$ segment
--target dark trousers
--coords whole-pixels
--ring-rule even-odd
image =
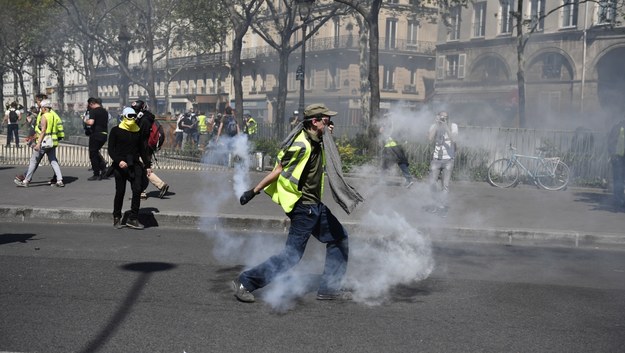
[[[388,170],[392,165],[396,163],[400,169],[404,177],[408,182],[412,180],[412,175],[410,174],[408,161],[406,157],[403,149],[399,146],[394,146],[392,147],[384,147],[382,151],[382,170]]]
[[[104,159],[100,153],[101,148],[103,147],[107,140],[107,135],[100,133],[94,133],[89,136],[89,154],[91,165],[94,175],[98,175],[106,170],[106,163]]]
[[[625,157],[612,156],[611,160],[613,172],[613,191],[614,201],[620,206],[625,206],[624,184],[625,176]]]
[[[244,287],[250,291],[266,286],[277,276],[287,271],[297,264],[302,257],[311,234],[321,242],[326,244],[326,256],[324,270],[318,292],[324,294],[331,294],[340,290],[342,279],[346,271],[348,258],[348,236],[346,231],[339,221],[324,204],[307,204],[297,203],[294,208],[288,215],[291,220],[291,225],[285,247],[279,254],[271,257],[263,263],[242,273],[239,278]]]
[[[140,197],[143,187],[142,183],[144,170],[141,165],[133,165],[123,169],[116,167],[114,171],[115,179],[115,187],[116,191],[115,193],[113,215],[115,217],[122,217],[122,209],[126,188],[126,181],[130,182],[132,194],[131,205],[131,211],[128,219],[137,219],[140,206]]]
[[[179,148],[183,147],[182,146],[183,140],[183,136],[184,138],[183,132],[179,131],[181,132],[175,132],[175,141],[174,148],[178,147]]]
[[[6,145],[9,146],[12,141],[13,136],[14,137],[16,146],[19,146],[19,137],[18,133],[19,129],[19,125],[17,124],[8,124],[7,127],[7,140]]]

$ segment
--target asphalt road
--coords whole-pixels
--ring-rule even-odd
[[[283,236],[241,233],[226,236],[214,230],[203,232],[190,229],[154,228],[149,231],[115,230],[110,226],[0,223],[0,351],[23,352],[426,352],[624,352],[625,343],[625,257],[622,252],[457,243],[436,243],[432,248],[433,271],[428,278],[394,286],[380,302],[322,302],[314,300],[314,290],[284,299],[283,306],[271,299],[272,285],[256,293],[259,301],[253,304],[238,303],[232,295],[228,282],[242,269],[242,264],[264,258],[281,248]],[[308,278],[313,285],[320,268],[321,247],[312,239],[306,257],[294,270],[298,278]],[[353,249],[348,275],[356,273],[363,240],[354,237],[349,241]]]

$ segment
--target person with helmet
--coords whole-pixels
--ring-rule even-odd
[[[148,142],[152,128],[152,126],[155,122],[155,115],[149,111],[147,103],[141,100],[138,100],[131,103],[131,106],[137,115],[141,133],[142,140],[145,146],[144,147],[147,152],[147,156],[150,160],[150,165],[156,151],[149,147]],[[161,179],[153,172],[148,175],[148,179],[159,191],[159,198],[163,198],[167,193],[170,186]],[[141,199],[147,199],[147,194],[146,192],[147,184],[142,188]]]
[[[34,173],[38,167],[44,155],[47,155],[56,177],[56,182],[54,185],[58,187],[64,187],[62,173],[56,157],[56,148],[58,145],[58,134],[57,125],[55,120],[55,116],[51,113],[52,105],[51,101],[45,99],[40,102],[41,116],[35,127],[36,136],[32,154],[27,172],[22,180],[16,177],[14,181],[18,187],[28,187],[32,179]]]
[[[341,283],[346,270],[348,258],[348,234],[340,222],[321,201],[323,191],[326,156],[332,160],[332,153],[326,152],[322,139],[331,117],[338,114],[328,109],[324,104],[311,104],[305,109],[303,122],[298,124],[286,140],[283,149],[278,155],[278,161],[273,171],[264,178],[253,188],[243,193],[240,199],[241,205],[245,205],[263,189],[273,200],[281,206],[291,221],[285,248],[281,252],[255,267],[241,273],[232,283],[235,297],[242,302],[255,302],[253,291],[265,286],[278,276],[296,265],[303,256],[308,239],[312,235],[326,245],[326,254],[325,267],[317,294],[317,300],[351,300],[351,293],[341,290]]]
[[[147,174],[148,178],[151,174],[151,161],[147,154],[146,145],[141,135],[141,131],[138,121],[139,118],[137,113],[133,108],[127,107],[122,112],[122,120],[119,125],[113,127],[108,137],[108,152],[113,162],[115,181],[115,193],[113,209],[113,224],[115,228],[119,229],[124,227],[122,223],[122,208],[125,195],[126,186],[126,182],[130,182],[132,193],[130,213],[126,222],[125,226],[135,229],[143,229],[144,227],[138,220],[138,216],[141,199],[140,195],[143,188],[143,180]]]

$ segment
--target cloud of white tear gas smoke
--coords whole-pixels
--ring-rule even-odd
[[[250,144],[246,135],[240,134],[233,138],[221,138],[218,144],[213,143],[203,158],[203,162],[215,165],[227,166],[234,165],[234,169],[221,173],[211,172],[206,174],[202,184],[204,186],[202,191],[196,194],[196,203],[200,205],[205,218],[200,225],[201,230],[215,241],[213,252],[216,259],[222,263],[232,265],[244,263],[247,265],[261,261],[260,256],[264,256],[271,251],[275,252],[276,244],[271,245],[265,250],[267,242],[258,237],[236,237],[222,227],[219,223],[215,223],[214,217],[218,217],[222,205],[229,203],[239,203],[239,198],[242,193],[252,187],[249,176],[250,158]]]
[[[246,134],[237,134],[232,140],[232,153],[235,157],[233,183],[233,188],[235,195],[240,195],[251,187],[250,184],[249,172],[250,166],[250,156],[251,154],[249,141]]]
[[[382,303],[390,299],[390,292],[396,285],[409,284],[427,278],[433,270],[432,246],[429,236],[419,231],[410,219],[410,214],[421,212],[424,200],[430,198],[429,192],[415,185],[409,192],[404,189],[397,194],[388,192],[389,187],[384,180],[377,183],[368,183],[368,189],[358,225],[354,229],[350,229],[350,257],[345,287],[353,289],[355,301],[372,305]],[[418,194],[428,194],[422,197]],[[370,170],[370,165],[366,169]]]

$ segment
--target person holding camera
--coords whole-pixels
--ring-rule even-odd
[[[430,126],[429,133],[429,140],[434,146],[433,157],[430,166],[430,183],[433,192],[438,192],[438,179],[442,170],[442,185],[441,192],[438,196],[438,204],[435,211],[440,212],[444,215],[448,209],[447,198],[449,190],[449,184],[454,165],[454,160],[456,153],[456,140],[458,136],[458,128],[457,124],[448,122],[448,112],[442,111],[436,114],[435,123]]]

